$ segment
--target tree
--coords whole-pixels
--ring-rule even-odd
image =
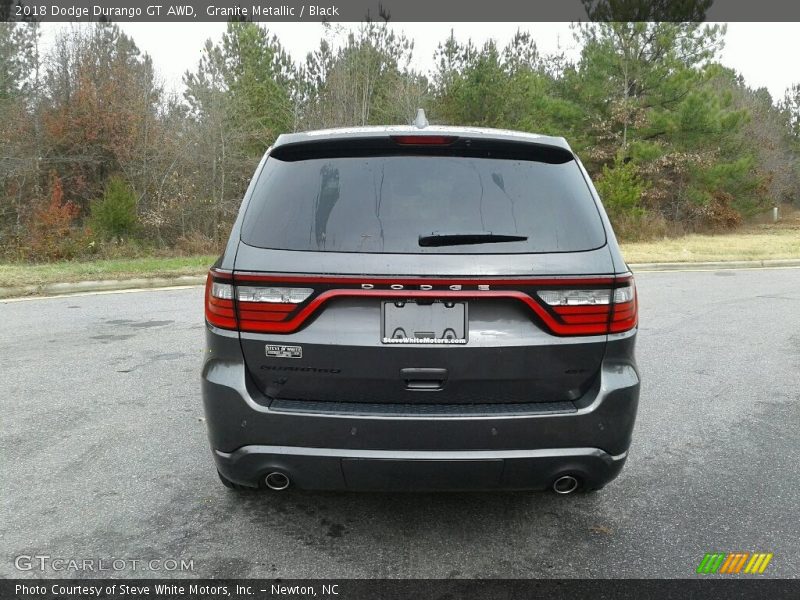
[[[0,238],[7,238],[15,242],[6,242],[7,247],[16,246],[21,238],[24,225],[31,213],[30,198],[39,196],[41,192],[40,184],[44,179],[39,170],[38,149],[40,138],[39,116],[35,108],[38,95],[39,53],[39,26],[34,23],[0,23]]]
[[[625,148],[629,141],[630,129],[637,129],[648,122],[642,119],[643,113],[651,111],[655,114],[669,112],[687,96],[700,75],[699,68],[712,60],[721,47],[725,29],[720,26],[709,26],[698,23],[642,22],[608,22],[585,24],[576,28],[576,37],[582,44],[581,59],[576,72],[579,84],[576,88],[581,100],[607,128],[604,135],[613,134],[619,147]],[[644,133],[651,138],[663,135],[657,129]],[[609,159],[616,154],[615,150],[610,152]]]
[[[72,258],[76,250],[72,234],[73,224],[78,212],[78,207],[71,202],[64,200],[64,194],[61,180],[55,172],[50,172],[49,198],[43,201],[37,201],[28,226],[27,247],[35,260]]]
[[[0,102],[19,97],[29,91],[33,81],[33,76],[38,66],[38,40],[40,33],[39,25],[35,23],[24,23],[0,22]]]
[[[117,176],[112,176],[107,183],[102,197],[93,201],[91,205],[91,212],[89,224],[93,232],[102,237],[111,238],[120,238],[134,234],[137,226],[137,198],[125,180]]]
[[[402,35],[397,35],[387,24],[368,21],[346,35],[344,42],[336,48],[336,39],[323,39],[318,50],[307,55],[305,75],[306,104],[304,124],[310,128],[410,122],[419,106],[426,102],[428,84],[425,78],[411,69],[410,64],[413,53],[413,43]],[[328,29],[328,37],[333,38],[335,33]]]
[[[741,134],[750,118],[747,106],[734,104],[731,89],[718,87],[719,68],[713,61],[722,43],[724,27],[681,22],[606,22],[578,26],[576,36],[582,42],[581,61],[566,77],[578,99],[589,115],[586,139],[588,168],[595,173],[620,158],[635,163],[641,177],[648,183],[641,202],[645,208],[693,228],[734,223],[727,213],[749,213],[763,205],[767,198],[765,184],[769,175],[759,170],[756,155]]]
[[[786,92],[780,107],[786,120],[790,134],[796,139],[800,139],[800,84],[793,84]]]
[[[153,185],[150,166],[151,158],[158,146],[158,108],[162,90],[156,85],[150,56],[141,54],[134,42],[115,25],[100,24],[86,28],[73,29],[57,38],[45,75],[44,108],[46,115],[44,121],[49,148],[42,160],[58,169],[64,181],[65,195],[82,207],[84,214],[88,213],[88,200],[101,194],[108,178],[113,173],[122,173],[136,194],[140,203],[146,203]]]
[[[190,205],[201,217],[197,221],[210,237],[218,237],[233,214],[261,155],[280,133],[292,130],[297,122],[297,78],[293,62],[274,35],[252,22],[230,22],[220,43],[206,42],[201,59],[195,71],[184,74],[185,96],[193,126],[185,132],[186,146],[192,150],[181,162],[188,172],[196,173],[197,180],[192,188]]]
[[[246,135],[247,152],[260,156],[281,132],[293,130],[294,114],[292,102],[292,88],[295,80],[294,65],[275,35],[270,37],[264,29],[251,22],[230,23],[222,41],[223,76],[229,97],[234,125]]]
[[[437,69],[434,75],[435,95],[434,115],[447,123],[511,128],[547,134],[565,135],[579,125],[582,115],[581,109],[564,95],[554,76],[547,68],[550,57],[541,56],[532,38],[526,33],[518,32],[505,48],[499,49],[492,40],[479,49],[470,40],[463,44],[458,43],[452,35],[438,47],[436,55]]]

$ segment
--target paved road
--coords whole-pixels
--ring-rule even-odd
[[[201,289],[84,296],[0,303],[0,387],[3,513],[0,519],[0,576],[18,576],[12,558],[23,553],[85,559],[194,559],[194,576],[233,577],[385,577],[690,576],[706,551],[774,551],[767,575],[798,578],[800,564],[800,269],[639,274],[641,326],[638,355],[645,385],[631,455],[622,476],[598,494],[561,497],[547,494],[367,495],[336,493],[234,494],[218,483],[206,442],[199,391],[199,370],[202,352]],[[154,576],[158,573],[127,570],[125,576]]]

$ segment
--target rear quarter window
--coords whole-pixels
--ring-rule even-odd
[[[578,252],[599,248],[607,242],[602,221],[583,175],[574,159],[551,162],[508,157],[397,154],[383,155],[379,152],[363,156],[325,156],[286,160],[270,155],[260,173],[243,222],[242,242],[257,247],[300,251],[441,254]],[[441,233],[491,233],[527,236],[525,241],[420,247],[419,236]]]

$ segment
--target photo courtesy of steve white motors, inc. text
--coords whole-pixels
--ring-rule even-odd
[[[340,593],[338,584],[302,585],[294,585],[290,586],[272,582],[268,587],[264,584],[256,586],[235,584],[231,585],[213,584],[178,584],[146,583],[133,585],[122,583],[96,584],[25,584],[19,583],[14,586],[17,597],[47,595],[72,597],[76,596],[87,597],[128,596],[133,597],[154,596],[158,597],[195,596],[248,596],[258,593],[269,593],[273,595],[287,595],[318,596],[318,590],[321,596],[336,596]]]
[[[222,19],[233,18],[268,18],[272,17],[297,18],[335,18],[340,16],[339,6],[330,5],[301,4],[293,5],[269,5],[255,4],[239,6],[218,6],[211,4],[198,8],[190,4],[162,4],[119,6],[89,5],[40,5],[15,5],[15,17],[21,19],[46,19],[50,18],[77,19],[103,18],[120,19],[133,19],[141,17],[166,18],[218,18]]]

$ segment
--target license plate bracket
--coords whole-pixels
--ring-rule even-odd
[[[382,325],[381,336],[383,344],[414,344],[461,345],[466,344],[468,331],[467,302],[446,301],[437,300],[423,304],[412,301],[383,301],[382,306]]]

